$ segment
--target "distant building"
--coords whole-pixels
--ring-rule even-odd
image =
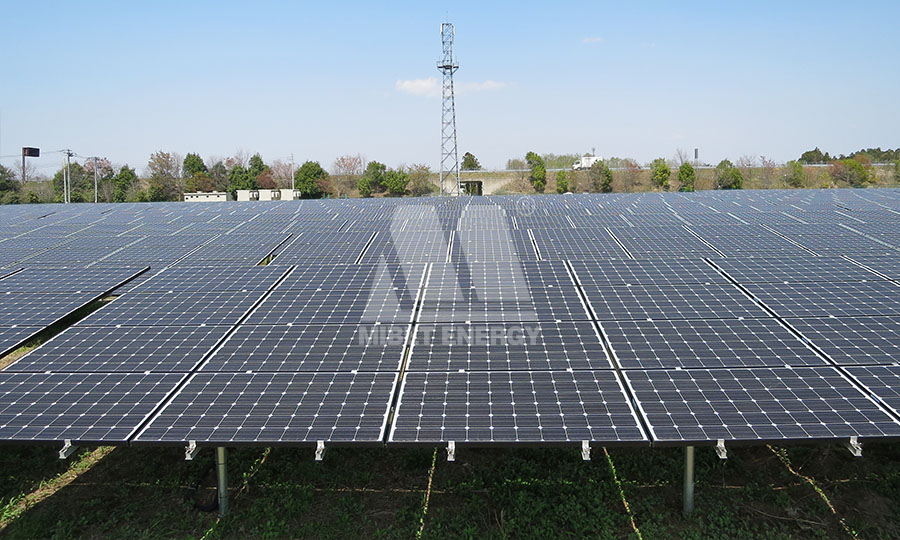
[[[185,202],[223,202],[231,200],[231,194],[228,192],[196,192],[192,193],[184,193],[184,198]]]
[[[237,190],[237,201],[265,201],[288,200],[299,200],[301,196],[300,190],[284,189],[260,189],[256,190]]]

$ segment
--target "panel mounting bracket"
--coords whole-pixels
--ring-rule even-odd
[[[325,452],[325,446],[324,441],[319,440],[316,444],[315,457],[315,461],[323,461]]]
[[[858,440],[858,436],[851,436],[846,446],[853,456],[858,457],[862,457],[862,444]]]
[[[591,461],[591,449],[589,441],[582,441],[581,448],[581,456],[584,461]]]
[[[717,455],[720,459],[727,459],[727,451],[725,447],[725,443],[724,439],[717,439],[716,451]]]
[[[59,459],[63,460],[69,457],[76,451],[77,447],[72,445],[71,439],[65,439],[63,447],[59,452]]]
[[[451,462],[455,461],[456,454],[456,450],[455,441],[449,441],[447,447],[447,462]]]
[[[190,440],[185,450],[185,460],[190,461],[194,459],[198,453],[200,449],[194,440]]]

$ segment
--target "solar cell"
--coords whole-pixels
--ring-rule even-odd
[[[460,443],[556,443],[586,441],[597,441],[607,443],[639,443],[647,440],[619,380],[613,371],[567,371],[505,372],[486,372],[444,373],[434,372],[428,373],[408,372],[404,375],[398,404],[388,442],[431,444],[452,441]]]
[[[789,324],[798,331],[811,343],[820,349],[838,365],[874,364],[891,364],[900,362],[900,321],[889,317],[869,317],[835,318],[818,318],[791,319]]]
[[[111,290],[142,273],[147,268],[69,268],[65,269],[35,268],[27,268],[0,281],[0,293],[9,291],[36,293],[105,292]]]
[[[745,285],[748,291],[779,316],[784,317],[818,317],[891,316],[900,315],[900,285],[889,281],[825,283],[758,283]]]
[[[771,367],[815,365],[825,365],[826,361],[817,355],[799,339],[773,319],[719,320],[630,321],[607,321],[600,324],[618,363],[623,369]]]
[[[417,325],[407,367],[411,371],[517,371],[609,369],[613,367],[608,357],[595,325],[587,321],[572,322],[496,323],[473,325],[457,324]]]
[[[202,367],[201,371],[238,372],[305,372],[398,371],[405,351],[409,326],[385,324],[373,325],[266,325],[262,326],[241,325]]]
[[[139,327],[83,327],[75,326],[67,329],[9,366],[6,371],[28,372],[187,372],[192,370],[228,332],[229,328],[222,326],[196,327],[167,327],[163,326]]]
[[[14,327],[0,327],[0,358],[1,358],[21,345],[33,336],[40,332],[44,328],[40,326],[33,327],[25,326],[16,326]]]
[[[813,440],[848,438],[852,436],[863,438],[895,437],[900,435],[900,424],[859,390],[834,367],[766,369],[765,368],[722,370],[668,370],[626,371],[624,375],[633,392],[639,409],[649,425],[653,441],[689,443],[723,440],[730,441]]]
[[[277,290],[272,292],[247,319],[247,324],[348,324],[371,323],[412,323],[418,291],[386,289],[346,289],[342,290]]]
[[[426,288],[417,321],[424,323],[449,322],[510,322],[576,320],[589,320],[589,315],[573,284],[557,287],[529,286],[518,283],[512,283],[502,288]]]
[[[601,286],[635,284],[676,285],[693,284],[728,283],[727,279],[703,260],[672,259],[674,260],[657,259],[651,260],[585,261],[571,261],[578,282],[586,286]]]
[[[740,283],[769,282],[775,283],[784,282],[838,282],[880,280],[879,276],[842,258],[832,257],[804,257],[800,258],[771,258],[747,260],[743,259],[716,259],[715,264]]]
[[[377,443],[383,440],[391,398],[396,385],[397,375],[392,373],[214,373],[198,372],[186,384],[135,438],[135,442],[185,443],[192,440],[201,443],[262,443],[267,444],[333,442]]]
[[[0,440],[58,442],[69,439],[76,443],[124,443],[138,427],[185,376],[185,374],[105,373],[19,373],[0,372]]]
[[[200,267],[179,267],[165,268],[150,279],[142,282],[131,290],[136,293],[183,291],[211,292],[222,291],[264,291],[270,288],[288,271],[288,267],[258,266],[222,266]]]
[[[380,264],[339,265],[313,264],[295,268],[287,278],[278,286],[278,290],[333,290],[352,289],[356,290],[375,289],[390,289],[407,290],[414,298],[424,278],[426,265],[419,263],[395,264],[380,263]]]
[[[768,317],[766,312],[738,289],[729,284],[679,285],[648,285],[584,286],[583,290],[596,319],[601,320],[637,320],[696,319]]]
[[[0,296],[0,326],[28,325],[37,326],[48,326],[95,300],[100,295],[95,292],[40,294],[35,294],[27,292],[2,292]]]
[[[182,292],[177,291],[146,294],[128,293],[116,299],[77,323],[77,326],[178,326],[235,325],[263,295],[263,291]]]

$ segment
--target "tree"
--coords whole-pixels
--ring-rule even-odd
[[[657,158],[650,164],[650,174],[653,185],[667,192],[669,188],[669,180],[671,176],[671,169],[667,163],[663,158]]]
[[[592,189],[594,192],[605,193],[610,193],[612,190],[612,173],[608,165],[603,160],[598,160],[593,163],[588,172],[591,183]]]
[[[677,179],[680,186],[679,191],[686,192],[693,192],[696,178],[696,174],[694,168],[690,163],[686,161],[679,168],[677,175]]]
[[[216,190],[215,182],[206,172],[198,171],[186,181],[186,185],[185,189],[190,192],[210,192]]]
[[[894,166],[893,177],[894,181],[900,183],[900,159],[899,159],[894,162]]]
[[[260,189],[277,189],[278,187],[275,181],[274,173],[271,169],[267,169],[261,173],[257,177],[257,181]]]
[[[527,165],[530,170],[529,180],[536,192],[540,193],[544,191],[546,184],[546,168],[543,160],[539,155],[532,151],[531,151],[526,154],[525,160]]]
[[[93,176],[87,175],[83,166],[73,162],[70,167],[70,173],[69,189],[72,202],[83,202],[87,200],[93,200]],[[55,200],[62,201],[63,199],[64,188],[65,164],[54,176],[51,182],[55,196]],[[90,190],[90,197],[85,196]]]
[[[126,165],[123,165],[113,178],[114,189],[113,194],[113,202],[125,202],[129,191],[137,182],[138,178],[134,169],[130,168]]]
[[[259,153],[255,153],[249,160],[248,175],[249,173],[250,178],[258,181],[260,175],[267,171],[271,170],[264,162],[261,157]]]
[[[789,161],[786,165],[786,170],[784,178],[787,185],[793,188],[800,188],[804,186],[806,182],[806,176],[802,164],[797,161]]]
[[[477,158],[470,152],[466,152],[463,157],[461,167],[462,170],[481,170],[482,168]]]
[[[408,188],[410,195],[415,196],[421,196],[429,194],[435,189],[430,180],[432,172],[429,166],[425,164],[413,164],[407,171],[410,177]]]
[[[802,154],[798,161],[805,164],[816,164],[827,163],[831,161],[831,158],[827,152],[823,154],[817,146],[815,149],[804,152]]]
[[[567,171],[561,170],[556,173],[556,186],[557,193],[563,194],[567,192],[569,188],[568,183]]]
[[[0,194],[8,192],[18,192],[20,188],[19,183],[15,174],[12,170],[0,164]]]
[[[254,190],[259,188],[255,178],[251,178],[246,168],[239,164],[235,164],[228,173],[228,191],[232,192],[232,197],[236,199],[236,190]]]
[[[188,178],[195,176],[198,173],[209,173],[208,168],[199,155],[194,153],[188,153],[184,158],[182,167],[184,176]]]
[[[359,154],[354,155],[346,155],[337,157],[332,165],[332,170],[334,177],[334,183],[337,189],[338,195],[350,193],[357,184],[359,177],[364,173],[364,158]]]
[[[363,176],[358,180],[357,188],[361,197],[370,197],[373,191],[371,184],[371,179],[367,176]]]
[[[874,180],[871,165],[865,165],[856,159],[842,159],[832,163],[829,171],[832,178],[836,181],[845,183],[853,187],[864,187]]]
[[[581,157],[578,153],[566,154],[562,154],[546,153],[541,156],[546,168],[553,169],[568,169],[572,167],[573,162],[577,161]]]
[[[631,187],[635,187],[638,185],[642,169],[639,163],[635,159],[627,158],[622,161],[622,166],[624,169],[624,179],[625,191],[629,191]]]
[[[209,170],[209,176],[213,181],[216,191],[225,191],[229,190],[229,172],[225,165],[222,161],[216,161],[214,165]]]
[[[177,154],[159,151],[150,156],[147,167],[147,172],[149,176],[149,183],[148,196],[151,201],[171,201],[178,200],[183,197],[184,185],[182,175],[182,161]]]
[[[506,170],[523,170],[527,168],[526,162],[520,158],[512,158],[507,160],[506,166]]]
[[[398,168],[397,170],[390,169],[385,173],[384,182],[386,189],[391,196],[401,196],[406,193],[407,185],[409,184],[410,178],[409,174],[402,168]]]
[[[756,163],[756,157],[751,155],[743,155],[738,159],[737,164],[738,169],[741,171],[743,178],[749,181],[752,180],[753,168]]]
[[[371,161],[366,167],[363,178],[367,179],[370,192],[380,193],[385,191],[384,179],[387,168],[385,165],[376,161]]]
[[[296,189],[300,191],[302,198],[310,199],[315,198],[321,198],[326,192],[326,187],[329,174],[322,168],[318,162],[310,161],[305,161],[295,173],[294,177]]]
[[[715,172],[715,188],[724,190],[731,189],[742,189],[743,181],[743,177],[739,169],[729,160],[725,159],[720,162],[716,167]]]

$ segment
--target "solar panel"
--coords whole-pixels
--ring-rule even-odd
[[[336,265],[312,264],[295,268],[285,280],[278,286],[278,290],[333,290],[352,289],[356,290],[371,289],[399,289],[408,290],[414,297],[420,287],[424,277],[426,265],[421,263],[391,264],[382,263],[380,264]]]
[[[21,345],[33,336],[41,331],[44,327],[15,326],[17,327],[0,327],[0,358],[1,358]]]
[[[575,322],[496,323],[475,325],[456,324],[418,325],[409,357],[407,371],[515,371],[612,369],[612,365],[607,355],[597,329],[592,322],[579,321]]]
[[[785,282],[840,282],[878,280],[883,278],[845,259],[833,257],[801,257],[803,258],[771,259],[718,259],[714,263],[739,283],[768,282],[776,283]]]
[[[529,286],[514,282],[503,288],[426,288],[417,321],[422,323],[455,322],[467,323],[474,322],[516,322],[533,321],[588,320],[589,315],[573,284],[557,287]]]
[[[789,324],[796,329],[811,343],[820,349],[838,365],[874,364],[892,364],[900,361],[900,321],[889,317],[869,317],[835,318],[819,318],[791,319]]]
[[[441,262],[447,260],[450,242],[450,231],[407,232],[403,233],[392,231],[385,233],[379,233],[364,254],[360,262],[369,263],[376,263],[382,261],[397,263],[406,262]]]
[[[799,339],[773,319],[720,320],[627,321],[605,321],[600,325],[609,342],[616,360],[623,369],[751,367],[769,367],[823,365],[827,363]]]
[[[385,324],[373,325],[266,325],[262,326],[241,325],[202,367],[201,371],[238,372],[305,372],[398,371],[406,348],[409,326]]]
[[[149,280],[142,282],[131,290],[136,293],[182,291],[214,292],[219,291],[265,291],[272,287],[287,271],[288,267],[256,266],[214,266],[210,267],[176,267],[168,268],[156,274]]]
[[[9,366],[8,371],[27,372],[187,372],[192,370],[226,334],[230,328],[222,326],[196,327],[163,327],[159,326],[143,327],[75,327],[69,328]]]
[[[129,293],[119,297],[79,322],[77,326],[176,326],[235,325],[265,293],[259,291],[185,292],[177,291],[148,294]]]
[[[615,259],[626,259],[630,257],[622,248],[605,230],[533,229],[532,232],[537,250],[543,260],[585,260],[589,261]]]
[[[0,372],[0,440],[13,441],[61,441],[69,439],[76,443],[124,443],[138,427],[185,376],[184,374],[104,373],[20,373]]]
[[[71,268],[65,269],[33,268],[28,268],[0,281],[0,293],[9,291],[16,292],[41,293],[103,292],[109,291],[126,282],[142,272],[147,268]]]
[[[504,261],[537,260],[537,255],[527,231],[504,229],[498,230],[461,230],[456,232],[449,256],[451,261]]]
[[[882,274],[893,280],[900,280],[900,255],[896,256],[882,257],[852,256],[853,260],[858,262],[873,270]]]
[[[431,444],[452,441],[460,443],[556,443],[586,441],[598,441],[606,443],[638,443],[647,441],[621,384],[614,371],[565,371],[507,372],[494,372],[436,373],[407,372],[404,376],[396,411],[388,443],[424,443]]]
[[[397,375],[392,373],[211,373],[200,372],[192,376],[188,382],[135,438],[134,442],[263,443],[267,444],[333,442],[378,443],[383,439],[392,395],[396,385]]]
[[[362,290],[347,289],[349,290],[277,290],[272,292],[247,319],[247,324],[348,324],[371,323],[412,323],[418,291],[383,289]]]
[[[749,284],[745,286],[755,297],[781,317],[821,317],[828,316],[843,317],[866,316],[891,316],[900,315],[900,285],[889,281],[825,283],[769,283]]]
[[[816,440],[845,438],[893,437],[900,435],[900,424],[859,390],[834,367],[766,369],[765,368],[722,370],[670,370],[626,371],[624,375],[633,391],[638,407],[648,424],[654,441],[691,443],[722,440],[731,441]]]
[[[427,288],[493,289],[498,288],[522,288],[527,286],[553,288],[571,288],[574,284],[564,261],[498,261],[496,262],[478,262],[468,263],[454,262],[433,264],[426,283]]]
[[[95,300],[99,295],[95,292],[44,294],[37,294],[25,292],[6,292],[0,294],[0,326],[30,325],[35,326],[48,326]]]
[[[673,285],[694,284],[727,283],[727,279],[703,260],[671,259],[655,259],[649,260],[583,261],[571,261],[578,282],[586,286],[601,286],[635,284]]]
[[[869,392],[895,414],[900,414],[900,366],[894,365],[890,366],[851,366],[844,369]]]
[[[737,318],[768,317],[766,312],[737,288],[729,284],[679,285],[649,285],[587,286],[583,287],[588,302],[597,320],[623,320],[632,319],[641,320]]]

